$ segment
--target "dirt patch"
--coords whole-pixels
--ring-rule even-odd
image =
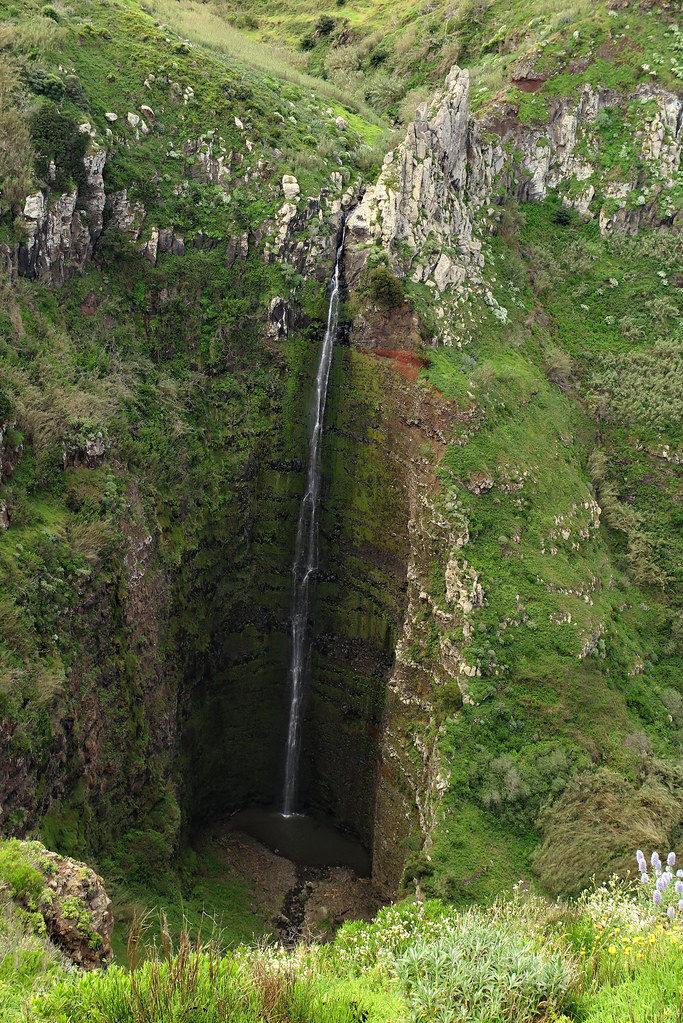
[[[512,84],[521,91],[527,93],[533,93],[539,90],[544,83],[545,79],[539,78],[520,78],[516,79],[512,79]]]
[[[214,823],[204,834],[203,840],[211,842],[213,852],[219,850],[226,869],[238,874],[251,884],[258,893],[259,908],[264,909],[270,917],[274,933],[284,942],[290,944],[300,940],[324,942],[331,939],[344,921],[357,919],[370,920],[382,904],[369,878],[361,878],[352,870],[341,867],[308,867],[299,865],[269,849],[247,834],[231,830],[229,820]]]
[[[387,359],[392,367],[403,376],[413,382],[417,380],[421,371],[426,365],[425,360],[418,355],[412,352],[401,350],[379,349],[374,350],[374,355],[378,357]]]

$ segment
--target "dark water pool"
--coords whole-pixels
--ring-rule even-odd
[[[362,846],[337,830],[329,824],[302,814],[285,816],[281,813],[261,808],[241,810],[230,818],[229,825],[231,830],[241,831],[253,837],[275,852],[301,865],[314,866],[344,866],[352,869],[362,876],[370,875],[371,864],[369,855]]]

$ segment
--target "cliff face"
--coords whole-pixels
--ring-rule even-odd
[[[369,256],[415,286],[415,307],[432,315],[436,340],[463,350],[469,338],[455,318],[481,299],[504,330],[509,311],[493,295],[489,238],[496,229],[500,205],[507,197],[536,202],[553,195],[584,218],[597,220],[601,235],[675,224],[678,217],[675,189],[679,174],[683,105],[679,96],[645,84],[631,96],[585,87],[578,98],[549,101],[546,120],[537,124],[521,124],[514,109],[499,109],[478,122],[470,115],[468,73],[454,66],[443,92],[418,110],[402,144],[386,157],[377,183],[369,188],[348,222],[348,273],[354,284],[362,279],[362,267]],[[395,890],[401,879],[412,836],[421,835],[428,862],[434,828],[444,820],[443,796],[449,788],[449,771],[441,751],[444,722],[464,705],[474,705],[471,690],[481,690],[482,667],[471,651],[474,619],[486,601],[485,587],[495,579],[482,580],[470,562],[468,523],[438,468],[449,445],[465,446],[487,416],[467,390],[468,408],[449,403],[437,391],[405,385],[389,404],[402,418],[403,446],[415,432],[432,438],[432,463],[419,459],[404,460],[404,484],[409,495],[406,615],[396,638],[395,665],[389,679],[380,741],[375,810],[373,878],[388,891]],[[420,353],[421,341],[398,330],[365,299],[352,331],[352,343],[364,350]],[[483,461],[458,483],[480,498],[495,486],[494,475]],[[577,551],[599,528],[600,509],[582,481],[591,521],[574,542]],[[618,136],[618,152],[607,152],[606,126]],[[559,523],[577,516],[577,503],[555,517]],[[581,660],[597,641],[593,635],[577,654]],[[470,353],[472,367],[479,355]]]
[[[182,825],[279,796],[287,710],[290,572],[306,450],[306,404],[324,325],[327,280],[344,214],[349,212],[346,264],[354,322],[335,352],[326,423],[320,581],[314,616],[314,676],[304,737],[302,790],[305,803],[374,846],[374,879],[387,894],[397,889],[410,841],[429,839],[458,761],[446,764],[439,752],[445,733],[464,717],[499,670],[494,631],[527,623],[518,577],[508,585],[515,598],[471,655],[474,624],[499,576],[474,567],[468,520],[453,494],[460,490],[497,506],[526,499],[539,474],[534,451],[521,469],[516,446],[503,467],[473,443],[461,467],[456,454],[480,434],[494,408],[551,408],[563,427],[550,435],[544,466],[588,427],[561,416],[539,365],[547,314],[525,290],[533,266],[496,285],[491,246],[505,199],[561,198],[560,212],[594,220],[603,235],[676,222],[674,184],[680,161],[681,101],[649,83],[626,95],[586,86],[572,98],[542,98],[531,110],[509,104],[476,119],[471,115],[468,73],[455,66],[432,103],[424,106],[359,203],[367,146],[381,129],[354,114],[358,132],[315,94],[256,76],[251,84],[134,10],[102,6],[62,17],[69,58],[86,83],[93,50],[102,63],[98,94],[67,110],[90,140],[82,192],[50,193],[51,172],[22,204],[23,225],[5,220],[1,260],[10,279],[28,278],[2,296],[0,329],[9,393],[0,386],[0,441],[2,568],[10,598],[0,609],[11,641],[0,653],[8,684],[0,695],[0,818],[17,834],[41,825],[59,846],[85,850],[123,844],[144,864],[171,855]],[[581,468],[555,508],[552,472],[538,510],[543,557],[594,541],[600,513]],[[557,605],[548,610],[553,627],[582,625],[572,662],[603,654],[610,616]],[[594,601],[593,563],[533,578],[544,591]],[[408,300],[388,308],[370,299],[364,267],[370,256],[402,279]],[[458,320],[489,320],[489,351],[457,360],[469,338]],[[507,567],[522,549],[525,527],[515,519],[498,529]],[[570,363],[559,376],[564,393],[578,388]],[[441,376],[429,373],[446,349],[455,357]],[[504,328],[517,315],[517,335],[506,354]],[[122,109],[118,75],[126,78],[126,98],[140,113]],[[544,418],[518,434],[546,438]]]
[[[640,227],[672,222],[677,215],[673,190],[680,161],[683,126],[683,103],[680,97],[653,86],[639,86],[634,95],[625,97],[610,90],[597,91],[586,85],[578,100],[558,99],[550,102],[546,121],[532,125],[520,123],[513,110],[500,109],[479,122],[470,115],[469,74],[455,65],[446,79],[445,90],[417,111],[403,143],[387,156],[375,187],[369,187],[349,223],[349,233],[361,247],[377,241],[388,253],[397,272],[432,288],[436,302],[445,293],[459,303],[481,284],[482,242],[487,232],[487,209],[510,195],[524,201],[541,201],[552,192],[585,216],[597,216],[602,233],[619,229],[634,232]],[[601,131],[613,121],[620,128],[621,157],[607,159]]]

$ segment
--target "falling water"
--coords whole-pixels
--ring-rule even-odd
[[[338,334],[340,274],[344,243],[344,230],[337,250],[330,294],[327,321],[316,378],[314,420],[309,441],[306,488],[300,507],[292,575],[291,619],[292,625],[292,649],[290,667],[290,708],[287,740],[282,812],[285,817],[294,813],[299,767],[304,689],[305,678],[310,659],[310,641],[308,626],[311,592],[318,566],[318,518],[321,481],[321,446],[324,415],[333,348]]]

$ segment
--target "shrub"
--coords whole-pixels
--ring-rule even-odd
[[[36,167],[40,175],[47,179],[49,162],[53,159],[56,169],[55,186],[59,189],[67,189],[73,181],[80,191],[86,184],[84,159],[88,143],[88,137],[79,131],[77,123],[74,118],[58,110],[52,102],[45,102],[34,116],[31,124],[33,140],[36,153]]]
[[[553,215],[554,222],[559,225],[564,226],[571,224],[572,220],[572,214],[570,210],[563,206],[559,206]]]
[[[518,906],[501,903],[489,909],[475,908],[458,914],[437,902],[422,904],[403,903],[382,909],[374,922],[346,924],[335,939],[334,955],[345,968],[363,973],[375,970],[383,977],[397,977],[409,1006],[409,1018],[417,1023],[452,1020],[462,1023],[507,1023],[522,1023],[553,1018],[563,1007],[578,979],[568,956],[529,927]]]
[[[44,886],[43,877],[33,864],[25,845],[14,838],[0,843],[0,885],[7,890],[11,898],[25,901],[28,906],[34,908],[42,894]]]
[[[13,403],[4,390],[0,389],[0,428],[4,422],[8,422],[12,416],[13,410]]]
[[[403,300],[403,288],[401,283],[386,267],[378,266],[371,270],[369,274],[369,293],[372,300],[385,308],[390,308],[401,304]]]
[[[567,353],[556,347],[552,347],[547,351],[546,358],[547,376],[550,381],[560,387],[561,390],[566,393],[571,382],[573,367],[573,360]]]
[[[384,71],[379,71],[370,78],[365,93],[367,101],[375,108],[384,112],[404,94],[404,87],[401,81]]]
[[[322,15],[316,24],[316,30],[322,37],[330,34],[334,28],[335,23],[334,19],[329,15]]]
[[[64,82],[66,94],[75,105],[82,107],[87,107],[87,99],[80,79],[75,75],[67,75]]]
[[[494,1019],[503,1023],[531,1023],[561,1012],[577,980],[575,969],[562,953],[543,946],[535,947],[529,936],[511,922],[490,916],[484,911],[473,909],[444,925],[437,936],[415,940],[396,964],[396,972],[403,985],[413,1021],[420,1023],[441,1019],[456,1018],[464,1023],[485,1023]]]

